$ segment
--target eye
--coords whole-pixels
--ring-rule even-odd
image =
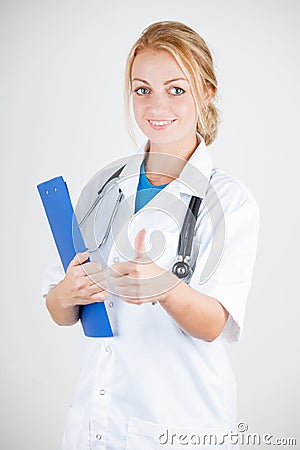
[[[136,89],[135,90],[134,92],[138,95],[143,96],[149,93],[151,91],[147,88],[145,87],[141,87]]]
[[[170,89],[170,93],[175,96],[179,96],[185,93],[184,89],[183,89],[179,87],[173,87]]]

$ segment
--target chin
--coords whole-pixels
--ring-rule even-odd
[[[150,132],[147,130],[143,131],[143,132],[147,137],[153,144],[159,144],[163,145],[170,144],[178,140],[174,133],[170,132],[171,133],[165,133],[161,131],[155,132]]]

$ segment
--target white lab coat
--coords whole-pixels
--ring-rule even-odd
[[[229,318],[221,335],[211,343],[193,337],[184,332],[159,304],[146,303],[140,306],[123,302],[116,296],[110,295],[105,302],[114,334],[111,338],[84,338],[84,362],[74,397],[69,409],[62,450],[142,450],[191,448],[238,449],[227,440],[225,445],[197,447],[194,442],[205,434],[217,435],[218,443],[222,442],[222,435],[236,431],[236,404],[235,381],[223,344],[238,341],[243,324],[246,301],[250,288],[258,238],[259,211],[257,203],[247,188],[239,181],[213,167],[209,152],[202,141],[190,159],[189,164],[204,175],[199,187],[196,175],[184,168],[180,177],[165,188],[173,198],[186,205],[196,189],[204,194],[211,174],[211,185],[224,213],[225,242],[218,262],[203,281],[201,276],[212,247],[213,234],[218,232],[218,217],[213,218],[216,226],[213,232],[211,219],[204,204],[200,208],[195,237],[194,253],[199,250],[193,275],[190,281],[191,287],[217,299],[229,311]],[[131,245],[140,228],[146,228],[148,238],[155,229],[161,229],[166,238],[167,246],[155,262],[162,267],[171,268],[176,258],[180,224],[176,226],[172,217],[163,213],[162,191],[148,204],[134,216],[134,202],[144,150],[144,145],[132,161],[128,163],[118,181],[127,202],[125,207],[115,219],[116,226],[103,246],[102,255],[108,265],[130,257],[130,246],[125,249],[121,246],[126,234]],[[91,246],[101,238],[103,224],[107,222],[106,212],[112,208],[112,200],[116,195],[116,185],[110,191],[112,196],[107,203],[101,203],[93,217],[97,224],[92,230],[87,224],[83,229],[84,238]],[[118,164],[101,174],[97,174],[81,195],[76,211],[79,221],[92,202],[98,189],[112,172],[122,164]],[[63,271],[57,267],[46,279],[45,292],[63,276]],[[180,212],[178,216],[179,222],[185,216]],[[214,194],[211,203],[216,203]],[[92,259],[97,259],[96,253]]]

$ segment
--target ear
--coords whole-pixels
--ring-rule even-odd
[[[211,102],[215,95],[215,88],[208,86],[210,87],[207,87],[204,97],[204,98],[206,105],[207,106],[208,106],[210,102]]]

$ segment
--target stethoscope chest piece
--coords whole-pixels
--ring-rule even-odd
[[[186,262],[182,261],[179,261],[175,263],[172,268],[172,271],[178,278],[183,279],[187,278],[189,276],[190,272],[190,267]]]

